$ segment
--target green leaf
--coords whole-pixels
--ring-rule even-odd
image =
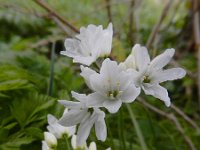
[[[17,79],[16,80],[12,80],[3,82],[0,82],[0,91],[4,91],[18,89],[22,89],[31,88],[32,86],[33,85],[29,84],[27,80]]]
[[[55,104],[55,100],[47,96],[41,95],[37,93],[29,93],[28,96],[22,99],[17,99],[12,103],[11,110],[12,114],[16,119],[19,123],[22,128],[23,128],[27,125],[33,122],[40,120],[46,116],[48,112],[48,108],[49,108]]]
[[[4,144],[2,144],[0,148],[3,150],[16,150],[20,149],[20,146],[26,144],[28,144],[34,141],[34,139],[30,137],[23,137],[21,138],[11,139],[11,140]]]
[[[32,137],[36,139],[43,140],[44,136],[43,138],[43,131],[41,129],[34,127],[30,127],[26,129],[23,131],[27,134],[25,135]]]
[[[9,131],[8,129],[4,128],[0,128],[0,144],[2,141],[6,141],[8,137]]]

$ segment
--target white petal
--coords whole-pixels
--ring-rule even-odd
[[[90,85],[91,83],[92,90],[97,91],[97,92],[103,94],[101,95],[105,95],[107,94],[107,90],[108,92],[110,87],[109,85],[104,78],[103,75],[98,74],[94,74],[90,76]]]
[[[69,110],[68,108],[65,108],[63,114],[67,113]]]
[[[50,133],[54,134],[57,139],[56,131],[54,127],[50,125],[48,125],[47,128]]]
[[[156,70],[162,69],[163,67],[167,65],[173,56],[175,52],[175,50],[173,49],[169,49],[165,50],[165,52],[154,58],[150,64],[150,68]]]
[[[73,98],[77,99],[78,101],[83,102],[87,100],[87,98],[86,94],[80,94],[76,92],[72,91],[71,93]]]
[[[136,61],[135,63],[135,58],[133,54],[130,54],[126,59],[124,62],[124,64],[126,67],[127,70],[129,68],[136,69],[136,63],[135,65]]]
[[[105,113],[103,112],[104,115],[100,114],[99,115],[97,121],[95,123],[95,129],[96,135],[98,140],[105,141],[107,136],[107,131],[106,124],[104,119]]]
[[[112,77],[115,78],[117,74],[118,72],[119,74],[119,69],[116,61],[112,61],[108,58],[104,60],[102,64],[102,66],[100,70],[100,74],[102,74],[107,77],[111,77],[110,78]]]
[[[88,113],[88,109],[87,112],[82,119],[80,123],[82,123],[86,121],[87,120],[89,120],[87,119],[91,117],[91,113],[89,111]]]
[[[64,100],[58,100],[58,102],[66,107],[71,109],[74,108],[81,108],[81,103],[79,102],[70,101]]]
[[[103,106],[103,102],[106,100],[109,100],[107,99],[98,93],[96,92],[88,95],[87,107],[102,107]]]
[[[51,150],[48,146],[46,142],[47,141],[42,141],[42,150]]]
[[[64,51],[59,52],[63,55],[70,57],[74,58],[72,57],[79,55],[80,55],[80,50],[79,52],[80,46],[79,48],[80,43],[81,42],[75,39],[73,39],[67,38],[65,41],[64,45],[65,45],[66,50]]]
[[[96,145],[96,143],[95,142],[91,142],[89,146],[89,150],[97,150]]]
[[[89,88],[91,88],[90,80],[90,76],[95,73],[97,73],[95,71],[87,67],[85,67],[81,65],[80,68],[81,68],[81,72],[80,75],[84,78],[86,83]]]
[[[130,103],[134,101],[138,96],[140,93],[140,88],[138,87],[137,89],[133,83],[132,85],[130,85],[128,89],[124,91],[123,92],[122,97],[121,98],[122,102],[126,103]]]
[[[50,114],[47,115],[48,124],[54,124],[58,122],[56,121],[58,121],[56,117]]]
[[[108,109],[109,112],[112,113],[116,113],[118,111],[122,104],[121,100],[120,100],[114,99],[116,100],[108,100],[103,103],[103,106]]]
[[[140,44],[135,44],[135,45],[132,49],[132,55],[134,55],[135,59],[135,63],[137,67],[139,70],[143,70],[147,68],[147,66],[150,62],[150,59],[147,48],[139,45]]]
[[[99,51],[100,51],[98,55],[98,56],[102,56],[109,55],[111,51],[112,43],[113,30],[112,23],[109,23],[108,28],[103,31],[101,35],[102,35],[98,42],[99,44]]]
[[[100,70],[100,74],[103,81],[102,80],[101,85],[103,85],[103,87],[102,88],[107,91],[111,91],[116,90],[115,87],[116,89],[116,84],[119,80],[120,74],[119,76],[120,70],[120,68],[118,66],[116,61],[112,61],[108,58],[103,61],[102,66]]]
[[[88,65],[92,64],[96,59],[96,57],[95,56],[91,56],[90,53],[90,52],[87,48],[83,48],[81,44],[82,44],[81,41],[80,41],[76,39],[66,39],[65,42],[65,47],[66,49],[67,50],[59,52],[63,55],[67,55],[65,56],[71,57],[73,58],[73,62]]]
[[[68,129],[68,133],[67,133],[69,137],[75,134],[76,130],[76,126],[70,126],[72,127],[67,127]]]
[[[59,119],[58,123],[62,125],[62,126],[66,126],[69,127],[77,124],[81,122],[84,117],[87,113],[87,110],[70,110],[69,112],[65,114]]]
[[[57,145],[57,139],[56,138],[52,133],[48,132],[44,132],[44,138],[46,142],[49,147],[52,147]]]
[[[186,74],[186,71],[184,69],[180,68],[171,68],[173,69],[162,70],[156,73],[152,76],[152,81],[155,82],[160,83],[166,81],[179,79],[183,78]]]
[[[77,143],[76,142],[77,138],[76,135],[73,135],[71,141],[72,148],[75,149],[77,148]]]
[[[60,138],[64,133],[68,134],[68,128],[66,127],[64,127],[59,124],[58,123],[57,117],[56,119],[53,115],[49,115],[47,116],[48,120],[48,124],[49,124],[47,127],[48,131],[53,134],[55,134],[53,135],[57,138]]]
[[[73,60],[74,63],[78,63],[83,64],[89,66],[94,62],[96,61],[96,57],[90,56],[86,57],[80,56],[75,56]]]
[[[130,85],[131,84],[134,82],[133,77],[133,72],[129,69],[130,70],[125,71],[127,72],[123,71],[119,73],[118,72],[119,78],[119,79],[114,82],[117,82],[118,80],[119,84],[120,85],[115,84],[113,88],[114,90],[114,87],[118,87],[119,85],[119,90],[122,90],[123,91],[127,89]]]
[[[91,129],[95,121],[95,118],[90,117],[90,118],[81,123],[78,129],[77,136],[77,145],[79,146],[83,145],[86,141],[89,135]]]
[[[143,88],[143,89],[145,93],[145,94],[154,96],[155,97],[163,101],[167,107],[169,107],[171,103],[170,100],[169,95],[168,97],[168,93],[166,89],[157,84],[155,85],[145,84]]]
[[[73,149],[74,150],[80,149],[87,150],[87,146],[85,142],[83,145],[79,146],[77,146],[77,136],[75,135],[73,135],[71,140],[71,144]]]

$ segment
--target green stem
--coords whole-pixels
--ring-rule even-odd
[[[145,142],[144,139],[142,132],[137,121],[131,108],[129,104],[126,104],[127,109],[129,113],[133,124],[137,135],[138,136],[141,147],[142,150],[147,150],[147,147]]]
[[[69,145],[68,136],[66,135],[64,135],[64,138],[67,146],[67,150],[71,150],[71,146]]]
[[[54,75],[54,64],[55,50],[55,42],[52,43],[51,53],[51,57],[50,72],[49,84],[48,91],[48,95],[51,96],[52,94],[53,85]]]
[[[111,146],[112,150],[116,150],[115,143],[114,145],[114,140],[111,132],[111,128],[110,127],[108,118],[106,118],[107,126],[108,130],[108,134],[109,134],[111,140],[110,140],[111,142]]]
[[[118,133],[119,131],[120,144],[121,142],[120,147],[121,149],[126,150],[126,145],[125,140],[126,142],[124,135],[124,134],[123,130],[124,132],[123,127],[124,127],[123,124],[123,109],[121,109],[119,110],[118,121],[118,129],[119,127],[118,131],[119,129]]]

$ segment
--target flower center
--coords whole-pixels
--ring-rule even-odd
[[[91,115],[94,111],[93,108],[88,108],[88,113],[89,111]]]
[[[146,83],[150,83],[151,81],[148,75],[144,75],[146,76],[143,76],[143,82]]]
[[[119,91],[116,90],[112,91],[108,91],[107,96],[111,99],[113,100],[122,95],[123,91]]]

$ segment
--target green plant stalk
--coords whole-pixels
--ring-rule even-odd
[[[110,120],[106,119],[108,131],[109,137],[110,135],[111,146],[112,150],[116,150],[115,143],[114,145],[114,141],[111,130],[109,123],[109,121]]]
[[[48,95],[51,96],[52,96],[53,83],[54,77],[54,64],[55,50],[55,44],[56,46],[55,42],[52,43],[51,54],[51,59],[50,74],[49,80]]]
[[[118,133],[119,131],[120,142],[121,142],[120,146],[122,146],[121,149],[126,150],[126,143],[125,142],[126,140],[124,136],[124,134],[123,130],[124,132],[123,127],[124,127],[123,124],[123,110],[122,108],[119,112],[118,119],[118,129],[119,127],[118,131],[119,129]]]
[[[130,117],[132,121],[134,127],[137,135],[138,136],[141,147],[142,150],[147,150],[147,148],[143,135],[138,123],[131,108],[129,104],[126,104],[126,106],[130,115]]]
[[[62,136],[64,137],[67,147],[67,150],[71,150],[71,148],[69,144],[69,140],[68,142],[69,137],[66,135]]]

